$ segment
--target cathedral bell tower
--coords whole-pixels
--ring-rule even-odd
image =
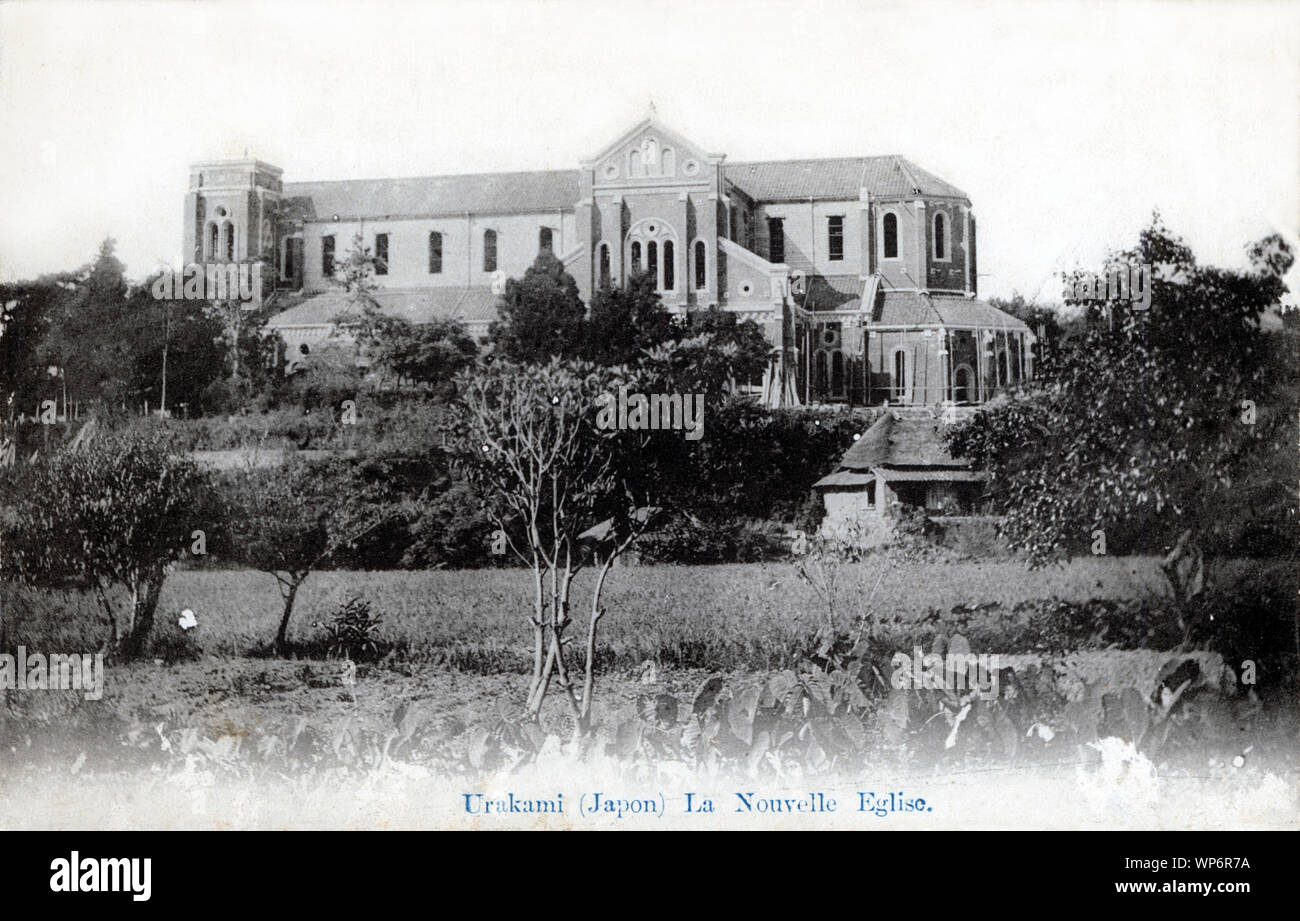
[[[282,192],[282,169],[254,158],[239,159],[201,162],[192,165],[185,203],[183,257],[185,262],[198,264],[263,261],[268,269],[262,275],[268,282],[276,276],[276,217]]]

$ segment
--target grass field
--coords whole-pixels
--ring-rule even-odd
[[[602,659],[608,664],[633,665],[647,659],[680,668],[788,667],[826,617],[824,602],[788,563],[701,566],[631,566],[614,570],[604,595],[609,614],[601,626]],[[311,575],[297,597],[290,637],[305,645],[321,633],[313,624],[329,617],[343,600],[361,594],[384,619],[380,634],[402,660],[435,663],[483,673],[526,670],[531,574],[521,570],[324,572]],[[1128,599],[1153,596],[1163,591],[1163,580],[1152,558],[1090,558],[1033,571],[1016,562],[923,564],[870,560],[844,568],[837,584],[837,621],[844,627],[865,611],[884,622],[913,622],[933,609],[946,613],[955,605],[997,602],[1008,608],[1019,602],[1055,597],[1080,602],[1091,598]],[[275,580],[269,574],[247,571],[177,571],[164,586],[158,620],[172,626],[184,608],[194,611],[199,626],[191,635],[203,653],[238,656],[262,650],[274,635],[282,607]],[[31,646],[62,644],[65,649],[94,645],[102,634],[99,610],[89,599],[73,596],[59,600],[55,614],[35,615],[15,596],[8,607],[19,616],[9,625],[11,645],[26,637]],[[574,601],[584,616],[591,584],[588,572],[575,584]]]

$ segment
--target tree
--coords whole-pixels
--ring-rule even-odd
[[[106,611],[110,645],[129,657],[140,656],[146,647],[162,586],[171,567],[191,546],[196,528],[202,531],[209,481],[191,459],[175,452],[167,441],[154,431],[97,436],[76,450],[60,451],[33,465],[13,469],[1,483],[3,504],[9,507],[0,544],[0,574],[35,587],[93,590]],[[125,630],[120,631],[109,593],[119,587],[129,596]]]
[[[991,470],[993,497],[1005,516],[1003,530],[1035,563],[1104,546],[1107,552],[1146,551],[1173,546],[1180,557],[1191,558],[1221,537],[1231,509],[1242,501],[1243,476],[1259,453],[1276,454],[1295,406],[1268,409],[1275,385],[1267,373],[1269,352],[1259,320],[1286,290],[1281,278],[1292,259],[1284,246],[1258,244],[1252,251],[1252,269],[1241,273],[1197,264],[1189,248],[1156,218],[1133,249],[1116,255],[1116,261],[1152,265],[1153,291],[1149,310],[1136,309],[1121,301],[1086,306],[1083,333],[1053,354],[1026,391],[992,406],[946,434],[953,452]],[[1182,576],[1170,575],[1176,597],[1184,601],[1188,592]]]
[[[617,371],[583,363],[568,364],[557,360],[542,366],[498,362],[460,379],[458,404],[459,461],[498,529],[497,535],[532,572],[534,593],[530,622],[533,632],[533,672],[524,710],[529,718],[537,719],[553,676],[558,680],[573,719],[575,739],[586,735],[591,725],[597,628],[606,611],[602,603],[604,587],[613,564],[650,522],[652,477],[639,476],[636,457],[646,440],[639,435],[597,425],[600,398],[636,381]],[[570,669],[565,633],[572,623],[571,588],[577,573],[591,563],[599,567],[587,619],[581,685]]]
[[[20,411],[30,414],[47,395],[49,382],[46,365],[42,361],[37,349],[48,334],[53,313],[63,291],[57,278],[47,277],[32,281],[0,284],[0,419],[8,419]]]
[[[715,309],[692,313],[685,326],[677,330],[677,338],[648,351],[640,363],[644,374],[655,381],[656,388],[665,392],[696,393],[718,396],[732,389],[735,383],[759,380],[770,364],[773,348],[757,324],[751,321],[737,322],[735,316]]]
[[[57,282],[62,290],[39,350],[43,364],[59,368],[70,398],[101,403],[111,407],[119,405],[127,396],[133,359],[129,349],[130,329],[139,322],[130,316],[126,297],[128,289],[124,266],[115,256],[115,241],[109,238],[102,242],[95,261]]]
[[[606,366],[635,364],[645,352],[675,338],[676,334],[671,316],[663,306],[657,287],[654,273],[647,271],[631,275],[625,287],[602,286],[592,297],[590,315],[586,324],[584,356],[587,360]]]
[[[276,653],[282,655],[288,651],[288,631],[297,593],[311,573],[332,560],[400,512],[381,487],[363,483],[349,463],[337,461],[321,465],[290,463],[278,468],[244,471],[229,477],[223,485],[228,554],[236,562],[275,576],[284,604],[274,643]]]
[[[508,361],[520,363],[545,364],[553,357],[573,358],[581,354],[586,310],[574,279],[564,271],[562,263],[549,251],[542,251],[521,279],[509,279],[498,305],[499,319],[490,326],[489,335],[495,354]]]
[[[373,324],[367,350],[378,366],[391,372],[400,381],[407,380],[429,388],[436,393],[445,395],[456,375],[472,365],[479,349],[462,322],[454,318],[438,318],[428,323],[414,324],[400,318],[381,317]]]

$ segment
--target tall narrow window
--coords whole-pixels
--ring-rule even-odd
[[[641,243],[635,240],[631,245],[631,265],[633,273],[641,271]]]
[[[934,230],[933,234],[934,258],[938,260],[944,260],[948,259],[947,242],[947,216],[942,212],[936,212],[934,220]]]
[[[439,274],[442,272],[443,250],[443,239],[441,233],[434,231],[429,234],[428,272],[431,274]]]
[[[675,151],[671,148],[665,147],[661,152],[662,175],[672,177],[676,172]]]
[[[707,248],[704,240],[698,240],[694,246],[694,285],[696,290],[704,290],[707,285]]]
[[[833,261],[843,261],[843,224],[844,218],[840,216],[830,216],[828,220],[828,260]]]
[[[844,355],[840,349],[833,349],[830,354],[830,392],[833,397],[845,397],[846,388]]]
[[[225,260],[229,262],[235,261],[235,230],[234,225],[230,222],[226,222],[222,227],[225,244],[224,249]]]
[[[328,278],[333,276],[334,272],[335,244],[335,237],[331,235],[322,236],[322,261],[321,265],[322,275]]]
[[[906,352],[900,348],[893,353],[893,399],[900,402],[907,402],[908,387],[907,382],[907,367]]]
[[[769,251],[769,261],[776,263],[782,263],[785,259],[783,219],[777,218],[768,218]]]
[[[539,233],[539,252],[550,252],[553,248],[553,232],[551,228],[547,227],[541,227]]]
[[[665,240],[663,244],[663,288],[667,291],[671,291],[675,289],[675,266],[674,262],[675,252],[674,242],[670,240]]]
[[[484,232],[483,245],[483,272],[495,272],[497,269],[497,231],[489,229]]]
[[[389,244],[389,235],[386,233],[376,234],[375,241],[375,275],[384,275],[388,274]]]
[[[603,287],[608,287],[611,281],[610,248],[607,243],[601,243],[599,250],[599,271],[600,285]]]
[[[647,269],[651,275],[656,276],[656,283],[658,280],[658,247],[656,242],[652,241],[647,244]]]
[[[883,258],[898,258],[898,228],[896,215],[891,212],[885,214],[882,221],[882,236]]]
[[[219,237],[218,226],[214,223],[208,224],[207,244],[205,252],[205,259],[210,260],[217,260],[219,252],[218,243]]]
[[[292,279],[295,271],[294,254],[294,238],[287,236],[284,240],[284,252],[282,264],[282,277],[286,279]]]

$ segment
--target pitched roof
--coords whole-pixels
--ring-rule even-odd
[[[488,286],[469,287],[443,287],[416,289],[382,289],[374,293],[382,313],[418,324],[442,318],[458,318],[470,326],[484,326],[497,318],[497,297]],[[349,309],[347,294],[342,291],[329,291],[315,296],[270,318],[267,325],[274,328],[332,325],[335,318]]]
[[[982,301],[960,295],[922,294],[917,292],[879,290],[873,306],[871,321],[872,325],[893,326],[940,325],[955,327],[969,327],[974,326],[1022,331],[1028,331],[1029,327],[1022,321]]]
[[[814,199],[831,200],[858,200],[862,188],[867,188],[874,197],[896,197],[914,195],[919,187],[921,195],[948,196],[967,199],[966,193],[898,155],[726,163],[724,169],[726,178],[755,201],[786,201]]]
[[[569,170],[471,174],[406,178],[285,183],[283,199],[291,217],[308,220],[330,220],[336,213],[342,218],[391,218],[457,214],[522,213],[573,209],[579,196],[579,171]]]
[[[916,467],[920,466],[968,468],[970,464],[952,457],[940,436],[941,427],[934,419],[899,419],[892,413],[884,413],[841,458],[838,470],[865,471],[880,467]]]

